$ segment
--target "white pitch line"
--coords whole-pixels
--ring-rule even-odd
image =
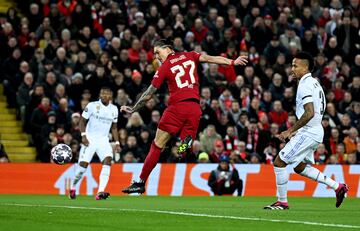
[[[90,207],[72,206],[50,205],[39,205],[29,204],[7,203],[1,203],[0,205],[10,206],[29,207],[40,207],[55,208],[78,209],[89,210],[112,211],[117,211],[140,212],[155,213],[166,214],[186,216],[197,217],[215,218],[235,220],[240,220],[259,221],[279,223],[285,223],[298,224],[316,226],[332,227],[343,228],[347,228],[360,229],[360,226],[343,224],[339,224],[325,223],[306,221],[287,220],[271,219],[264,218],[246,217],[229,216],[219,215],[203,214],[183,212],[170,211],[162,210],[155,210],[133,209],[112,208]]]

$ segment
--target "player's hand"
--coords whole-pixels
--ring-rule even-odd
[[[247,58],[249,57],[245,56],[240,56],[234,61],[234,65],[246,65],[248,62]]]
[[[132,114],[134,111],[132,107],[128,106],[121,106],[120,111],[123,112],[127,113],[128,114]]]
[[[282,142],[285,142],[288,137],[289,137],[291,133],[287,130],[283,132],[282,131],[279,135],[275,136]]]
[[[89,144],[89,142],[85,134],[83,137],[82,135],[82,144],[84,144],[86,146],[90,145]]]

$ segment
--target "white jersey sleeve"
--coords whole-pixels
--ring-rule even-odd
[[[305,84],[300,84],[298,89],[299,93],[299,98],[301,99],[302,103],[302,105],[304,105],[311,102],[314,102],[313,95],[313,91],[312,87],[308,86]]]
[[[89,119],[91,115],[93,110],[92,111],[93,107],[92,108],[93,103],[91,101],[90,104],[89,102],[85,108],[82,113],[82,117],[86,119]]]

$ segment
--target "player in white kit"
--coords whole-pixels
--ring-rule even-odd
[[[117,127],[118,112],[118,108],[109,101],[112,99],[112,93],[111,88],[103,87],[100,92],[100,97],[99,101],[90,102],[83,111],[80,123],[80,128],[82,139],[82,146],[80,151],[78,163],[79,163],[70,191],[69,198],[74,200],[76,197],[76,185],[82,177],[88,166],[94,154],[96,152],[102,163],[102,169],[99,178],[99,184],[98,191],[96,195],[96,200],[107,199],[110,194],[105,191],[110,175],[110,168],[113,155],[113,151],[109,141],[109,133],[110,127],[114,139],[116,142],[116,149],[119,150],[120,146]]]
[[[318,81],[312,77],[311,72],[314,66],[314,62],[312,56],[305,52],[301,52],[293,59],[292,66],[292,76],[298,80],[298,85],[296,99],[296,115],[298,119],[294,126],[281,133],[278,137],[283,142],[288,141],[284,148],[280,152],[274,162],[274,170],[276,177],[277,192],[278,196],[278,201],[268,206],[263,209],[277,209],[275,210],[289,209],[287,198],[287,185],[289,176],[286,170],[286,166],[290,164],[296,173],[326,185],[334,189],[336,194],[336,207],[340,206],[348,190],[348,186],[342,183],[338,183],[326,176],[317,169],[311,166],[314,162],[314,152],[319,144],[323,141],[324,131],[321,123],[323,114],[326,106],[325,96],[322,88]]]

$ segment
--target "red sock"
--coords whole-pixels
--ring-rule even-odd
[[[156,146],[155,142],[152,142],[150,150],[146,158],[143,166],[142,171],[140,175],[140,179],[144,182],[147,180],[151,172],[155,167],[159,160],[162,149]]]

